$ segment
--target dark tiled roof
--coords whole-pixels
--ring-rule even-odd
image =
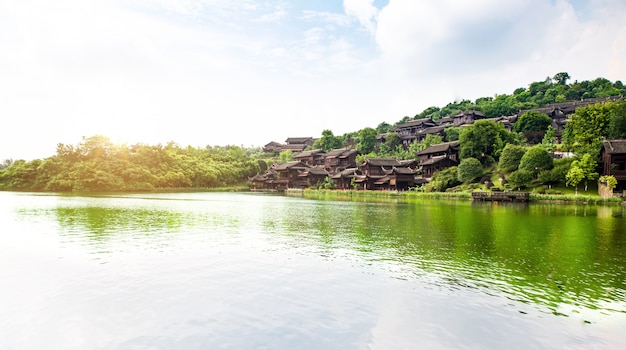
[[[321,154],[324,152],[320,149],[317,149],[313,150],[303,151],[293,156],[293,158],[303,158],[310,157],[316,154]]]
[[[413,175],[417,173],[418,172],[410,168],[399,167],[394,167],[392,170],[392,172],[396,174],[407,175]]]
[[[440,133],[447,127],[442,125],[443,126],[435,126],[426,128],[417,132],[417,134],[435,134]]]
[[[303,144],[307,142],[313,141],[313,138],[311,137],[291,137],[284,141],[288,144]]]
[[[408,159],[410,160],[400,160],[400,163],[402,167],[411,167],[416,165],[417,163],[417,161],[413,159]]]
[[[309,167],[308,166],[300,161],[292,161],[284,163],[278,164],[273,168],[278,171],[290,169],[295,168],[295,169],[300,168],[304,169]]]
[[[423,166],[426,165],[433,165],[445,160],[449,160],[451,162],[456,163],[455,161],[451,159],[446,156],[439,156],[437,157],[433,157],[428,159],[421,163],[419,163]]]
[[[485,114],[483,112],[475,110],[471,110],[464,112],[460,112],[453,117],[456,117],[471,116],[476,119],[477,118],[485,118]]]
[[[373,166],[387,166],[391,167],[396,166],[398,167],[402,165],[400,163],[397,159],[387,158],[367,158],[369,159],[365,159],[364,163]]]
[[[283,145],[281,146],[282,150],[303,151],[307,146],[306,144],[286,144],[288,145]]]
[[[313,167],[308,169],[308,173],[314,175],[329,175],[327,171],[324,168],[320,167]]]
[[[453,142],[449,142],[433,145],[417,153],[419,155],[424,155],[438,153],[445,152],[451,148],[454,148],[459,146],[459,141],[451,141]]]
[[[626,140],[606,140],[603,142],[603,146],[606,153],[611,154],[617,154],[626,153]]]
[[[425,124],[436,125],[436,124],[432,119],[428,118],[421,118],[423,119],[412,120],[402,124],[398,125],[397,128],[403,128],[416,126],[420,126]]]
[[[339,149],[334,149],[326,153],[326,158],[338,158],[336,157],[344,158],[357,152],[356,150],[347,148],[343,148]]]

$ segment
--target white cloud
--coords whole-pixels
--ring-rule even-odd
[[[612,74],[610,67],[611,49],[619,39],[616,34],[625,30],[626,8],[625,3],[597,0],[596,9],[585,21],[578,18],[572,6],[566,1],[533,0],[505,2],[495,0],[465,1],[445,0],[430,2],[403,0],[391,0],[388,6],[379,12],[376,39],[382,53],[385,67],[393,67],[391,73],[397,76],[407,76],[421,83],[438,86],[444,91],[442,80],[464,99],[500,93],[511,93],[514,88],[560,71],[568,71],[579,79],[592,79],[600,75]],[[623,75],[613,73],[610,79],[621,79]]]
[[[343,2],[345,11],[348,16],[352,16],[358,19],[361,25],[366,28],[369,32],[374,33],[376,29],[376,18],[378,13],[378,9],[373,5],[374,0],[344,0]]]
[[[392,0],[378,11],[371,0],[345,0],[343,12],[331,13],[319,8],[295,12],[295,2],[255,0],[236,1],[218,0],[56,0],[0,0],[0,110],[4,131],[0,141],[0,159],[12,157],[45,157],[54,151],[56,143],[78,143],[81,136],[104,134],[116,141],[156,143],[173,140],[184,145],[230,144],[261,145],[272,140],[282,141],[289,136],[319,136],[324,128],[340,134],[414,115],[430,105],[443,105],[452,100],[504,93],[557,72],[568,71],[574,79],[593,79],[601,75],[612,80],[625,79],[626,5],[621,1],[595,0],[583,17],[565,0],[477,1],[428,1]]]

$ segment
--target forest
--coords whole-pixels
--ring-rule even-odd
[[[368,157],[389,157],[401,159],[414,159],[417,152],[431,145],[447,141],[459,140],[461,145],[461,163],[458,168],[442,171],[431,180],[430,190],[442,191],[460,183],[473,181],[490,168],[504,172],[512,183],[522,187],[532,182],[551,184],[560,182],[574,185],[596,178],[602,138],[626,138],[626,101],[608,102],[578,109],[566,126],[561,143],[555,143],[555,131],[550,125],[551,120],[546,115],[534,112],[523,113],[518,119],[511,133],[490,119],[509,115],[559,102],[626,95],[626,88],[621,81],[612,82],[604,78],[567,84],[571,77],[563,71],[550,78],[529,84],[528,88],[518,88],[512,94],[451,102],[443,107],[429,107],[412,117],[405,116],[392,125],[382,121],[376,128],[368,127],[336,137],[330,129],[324,130],[313,146],[327,151],[334,148],[353,147],[359,151],[359,160]],[[125,145],[114,144],[106,136],[96,135],[84,138],[76,145],[57,144],[56,155],[42,160],[5,160],[0,166],[0,189],[9,190],[66,191],[80,192],[101,191],[145,191],[170,188],[213,188],[245,185],[250,177],[267,169],[268,164],[292,159],[289,151],[276,154],[263,153],[260,148],[248,148],[233,146],[182,147],[175,143],[152,145],[143,144]],[[403,147],[398,136],[393,130],[398,125],[414,119],[430,118],[436,120],[467,110],[482,111],[487,118],[464,128],[445,128],[445,136],[430,135],[422,142]],[[551,161],[537,165],[533,163],[545,158],[545,152],[555,150],[572,151],[577,153],[577,158],[555,163]],[[377,136],[386,134],[384,143],[377,142]],[[533,159],[521,160],[526,154]]]
[[[187,147],[183,148],[172,142],[165,145],[147,145],[143,144],[127,145],[115,145],[105,136],[98,135],[84,138],[78,145],[57,144],[56,155],[43,160],[23,161],[5,161],[5,168],[0,173],[0,189],[88,192],[97,191],[145,191],[168,188],[210,188],[240,185],[259,171],[259,164],[251,154],[251,150],[236,146],[212,147],[201,148]]]

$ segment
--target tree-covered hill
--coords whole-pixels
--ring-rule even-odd
[[[251,150],[235,146],[196,148],[190,147],[183,148],[173,143],[154,145],[137,144],[131,145],[116,145],[103,135],[85,138],[77,145],[58,144],[56,155],[42,160],[25,161],[19,160],[6,165],[6,169],[0,171],[0,189],[63,191],[126,191],[149,190],[163,188],[199,188],[229,186],[245,183],[248,178],[259,171],[259,165],[251,156]]]
[[[461,111],[474,110],[482,111],[489,118],[515,114],[522,110],[527,110],[542,107],[554,103],[587,99],[626,95],[626,86],[620,81],[613,82],[602,77],[591,81],[575,81],[571,84],[566,82],[572,78],[567,72],[559,72],[553,78],[548,77],[544,80],[530,83],[527,88],[521,87],[514,90],[512,94],[501,94],[494,97],[479,97],[475,101],[465,100],[451,102],[443,107],[429,107],[414,116],[413,119],[430,118],[437,120],[447,116],[453,115]],[[407,122],[411,117],[406,116],[395,124]]]

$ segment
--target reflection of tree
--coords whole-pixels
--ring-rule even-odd
[[[554,313],[563,313],[562,307],[600,309],[609,301],[626,303],[626,237],[620,233],[626,232],[621,208],[602,208],[602,218],[596,217],[595,208],[569,206],[472,204],[468,202],[452,202],[417,200],[406,203],[353,203],[349,206],[342,202],[340,215],[337,215],[337,207],[320,204],[326,218],[331,217],[338,225],[320,224],[317,228],[319,234],[307,238],[325,245],[332,240],[335,247],[351,249],[366,260],[393,263],[401,268],[403,276],[433,273],[440,276],[444,281],[461,286],[471,286],[492,294],[495,290],[509,298],[545,308]],[[614,215],[607,214],[605,210],[613,210]]]
[[[182,226],[182,214],[171,211],[102,207],[59,207],[54,210],[63,235],[67,237],[72,236],[91,241],[105,242],[110,239],[122,237],[129,238],[141,238],[139,236],[148,236],[163,232],[169,232]]]

